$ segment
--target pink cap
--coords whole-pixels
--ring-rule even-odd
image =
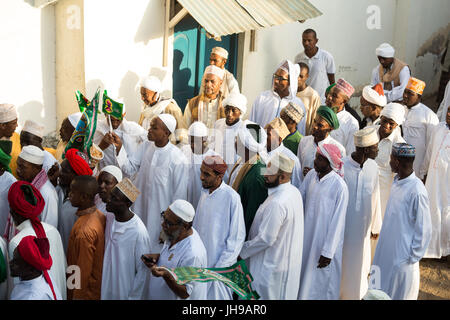
[[[352,96],[355,90],[348,82],[341,78],[341,79],[338,80],[336,84],[336,87],[344,92],[347,96],[349,98]]]

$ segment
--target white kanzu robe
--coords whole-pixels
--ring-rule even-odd
[[[138,148],[137,152],[127,157],[121,157],[120,155],[126,155],[126,152],[120,153],[118,159],[120,167],[125,174],[132,176],[137,173],[134,183],[141,193],[131,208],[142,220],[148,231],[150,236],[151,246],[151,253],[159,253],[162,247],[159,241],[161,226],[161,212],[166,210],[172,202],[178,199],[187,200],[188,174],[188,161],[180,149],[168,142],[164,147],[156,147],[154,142],[146,141]]]
[[[422,180],[424,176],[420,172],[425,155],[427,146],[430,145],[431,135],[435,126],[438,125],[439,121],[436,114],[426,106],[420,103],[410,109],[405,107],[406,111],[405,117],[406,119],[402,126],[403,130],[403,136],[406,142],[414,146],[416,150],[416,154],[414,162],[414,170],[417,176]]]
[[[348,189],[343,179],[336,173],[332,171],[319,180],[318,175],[313,168],[306,176],[301,189],[302,196],[304,200],[305,212],[305,228],[303,246],[303,254],[302,269],[298,299],[303,300],[335,300],[339,298],[342,267],[342,251],[344,239],[345,219],[349,195]],[[320,256],[332,259],[329,265],[324,268],[317,268]]]
[[[216,120],[214,127],[214,134],[210,136],[210,146],[223,158],[225,162],[228,166],[228,172],[230,172],[234,164],[237,160],[238,156],[236,155],[235,142],[236,137],[239,129],[244,126],[244,122],[240,120],[232,126],[228,126],[226,123],[226,118]]]
[[[344,159],[344,179],[347,185],[349,192],[349,198],[345,222],[346,221],[342,259],[342,276],[340,294],[340,299],[351,300],[361,300],[368,290],[368,276],[370,271],[371,261],[371,233],[375,234],[379,234],[381,229],[381,217],[380,200],[378,167],[375,161],[371,159],[367,159],[363,164],[363,168],[349,156]]]
[[[148,253],[150,249],[150,239],[146,228],[139,217],[135,215],[129,221],[123,222],[118,222],[113,213],[106,213],[105,242],[105,247],[102,276],[101,300],[140,300],[143,295],[143,291],[148,269],[142,261],[141,256]]]
[[[208,189],[203,189],[198,205],[194,219],[193,226],[200,236],[205,246],[207,254],[207,268],[215,268],[230,267],[235,263],[245,240],[246,232],[242,206],[239,194],[229,186],[222,182],[219,188],[210,193]],[[208,287],[207,300],[232,300],[232,291],[222,283],[217,281],[207,283]]]
[[[289,183],[285,183],[273,188],[268,188],[268,197],[257,211],[250,230],[248,240],[244,244],[240,256],[247,261],[250,272],[254,279],[251,287],[257,291],[263,300],[295,300],[297,297],[300,279],[302,259],[304,223],[303,216],[303,204],[300,191]]]
[[[450,130],[446,123],[441,122],[434,130],[422,167],[422,172],[428,170],[427,180],[425,186],[428,192],[430,203],[430,210],[432,225],[432,237],[424,258],[440,258],[444,256],[450,255],[450,190],[449,186],[450,180]]]
[[[10,300],[54,300],[53,293],[49,285],[46,281],[43,275],[42,275],[34,279],[25,281],[21,279],[14,288],[11,294]],[[51,276],[50,277],[57,300],[62,300],[61,294],[58,289],[55,285]]]
[[[7,299],[8,291],[8,284],[9,272],[8,261],[9,261],[7,245],[6,241],[4,240],[2,236],[0,236],[0,249],[2,253],[5,260],[0,263],[5,263],[6,267],[7,278],[6,278],[4,282],[0,283],[0,302],[1,300],[5,300]]]
[[[0,177],[0,237],[4,235],[7,231],[6,229],[8,221],[8,218],[10,214],[10,209],[7,195],[10,188],[13,183],[18,180],[9,172],[5,171]],[[12,218],[10,218],[10,222],[12,225]]]
[[[388,294],[394,300],[414,300],[418,299],[420,276],[419,261],[424,255],[431,239],[431,221],[427,191],[421,180],[413,173],[400,181],[396,175],[391,190],[391,194],[387,206],[373,264],[375,271],[371,276],[370,285],[375,287],[379,284],[380,288],[372,287],[381,290]]]
[[[40,221],[45,222],[57,228],[58,226],[58,195],[55,188],[49,180],[47,180],[40,190],[39,190],[45,202],[45,205],[43,210],[39,217]]]
[[[65,254],[67,252],[68,244],[71,231],[74,224],[78,217],[76,216],[77,208],[73,207],[68,197],[66,199],[64,191],[61,186],[57,186],[56,189],[58,196],[58,230],[61,237],[62,242]]]
[[[357,120],[346,110],[342,110],[341,112],[337,113],[337,117],[339,121],[339,128],[335,130],[331,131],[330,135],[343,146],[345,146],[346,154],[350,155],[351,153],[355,151],[354,140],[353,133],[359,130],[359,124]]]

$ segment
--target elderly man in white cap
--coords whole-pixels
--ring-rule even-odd
[[[22,147],[22,151],[17,160],[17,171],[18,179],[21,180],[26,181],[32,184],[40,191],[45,203],[44,208],[40,216],[40,220],[49,224],[57,228],[58,224],[58,196],[55,188],[49,180],[46,172],[43,167],[44,155],[44,151],[37,147],[32,145]]]
[[[104,156],[102,160],[98,163],[98,167],[100,170],[105,167],[111,165],[117,165],[116,156],[113,143],[115,139],[120,138],[123,143],[123,147],[127,154],[134,154],[142,143],[147,140],[147,129],[145,129],[133,121],[129,121],[125,119],[126,112],[124,104],[122,119],[118,119],[112,116],[99,121],[98,121],[93,141],[103,152]],[[110,119],[111,121],[111,127],[110,124]],[[112,132],[110,131],[112,127]]]
[[[135,202],[140,193],[139,191],[128,178],[124,178],[112,189],[110,197],[106,206],[105,249],[103,261],[101,296],[101,300],[138,300],[142,299],[145,282],[147,275],[147,269],[140,259],[142,255],[149,252],[150,248],[150,240],[147,229],[141,220],[134,212],[130,210],[130,206]]]
[[[303,113],[306,113],[304,105],[300,98],[296,97],[298,82],[298,77],[300,73],[300,68],[298,64],[294,64],[288,60],[284,60],[276,70],[273,75],[272,88],[269,90],[262,92],[255,100],[252,107],[249,119],[263,127],[275,118],[280,116],[281,111],[289,102],[293,102],[302,108]],[[305,135],[306,125],[306,119],[304,118],[298,123],[297,128],[301,135]]]
[[[354,139],[356,151],[344,158],[344,178],[349,191],[349,198],[346,216],[345,232],[342,259],[342,276],[340,292],[340,299],[349,300],[361,300],[368,288],[367,277],[370,271],[371,261],[371,239],[377,239],[381,229],[381,217],[380,198],[378,166],[374,160],[377,155],[379,138],[377,132],[377,127],[372,126],[365,128],[354,133]]]
[[[214,149],[225,161],[228,166],[228,172],[236,161],[237,160],[235,147],[234,144],[237,132],[243,125],[242,117],[244,116],[247,110],[247,100],[245,96],[239,93],[232,93],[222,102],[225,110],[225,118],[220,119],[215,122],[213,135],[210,138],[210,145],[214,147]]]
[[[204,158],[208,156],[217,155],[215,151],[209,148],[208,141],[208,129],[204,123],[198,121],[191,124],[188,131],[189,144],[182,147],[181,150],[188,160],[189,166],[189,171],[186,173],[189,177],[187,195],[187,199],[193,206],[196,209],[202,190],[202,186],[200,178],[200,168]]]
[[[0,104],[0,140],[8,140],[12,142],[12,148],[10,153],[11,159],[10,165],[11,173],[16,177],[16,169],[17,167],[16,162],[17,158],[20,153],[21,149],[20,144],[20,135],[14,131],[18,125],[18,117],[17,110],[15,106],[11,104]]]
[[[147,267],[151,269],[151,274],[147,279],[144,290],[144,299],[157,300],[179,300],[183,299],[196,300],[206,300],[207,296],[207,283],[197,282],[190,282],[183,285],[178,285],[175,280],[165,268],[190,267],[196,267],[203,268],[208,267],[207,262],[207,255],[205,247],[198,233],[192,226],[195,214],[195,210],[190,203],[179,198],[169,205],[167,209],[163,209],[161,213],[160,223],[162,227],[164,242],[162,249],[159,254],[147,254],[143,255],[142,260]]]
[[[303,254],[299,294],[297,299],[304,300],[338,300],[342,273],[342,251],[344,239],[345,222],[349,193],[348,188],[343,178],[342,168],[343,166],[341,153],[338,147],[332,144],[318,144],[316,158],[314,162],[314,169],[309,171],[305,178],[300,191],[304,202],[304,227]]]
[[[161,82],[156,76],[146,76],[141,81],[140,88],[141,98],[144,103],[144,108],[140,116],[139,123],[145,130],[149,129],[152,119],[160,114],[171,114],[176,119],[177,123],[176,130],[171,137],[171,143],[176,144],[182,142],[186,143],[185,131],[186,126],[183,119],[183,115],[182,111],[175,100],[171,98],[165,98],[160,95],[163,90]]]
[[[53,154],[57,151],[54,149],[42,147],[43,135],[45,127],[31,120],[27,120],[24,125],[20,134],[20,143],[22,148],[29,145],[33,145],[39,148],[44,151],[44,156],[43,169],[47,172],[57,161]]]
[[[210,65],[214,65],[224,70],[224,76],[222,84],[220,90],[225,98],[231,93],[240,94],[238,83],[232,73],[225,69],[225,65],[227,62],[229,54],[227,50],[221,47],[214,47],[211,52],[209,62],[210,60]],[[200,90],[201,95],[204,91],[204,79],[202,79],[202,84]]]
[[[123,178],[123,174],[120,168],[116,166],[110,165],[103,168],[100,172],[97,178],[98,186],[98,193],[95,199],[95,204],[99,211],[106,213],[106,205],[110,198],[112,189],[117,185],[117,183],[121,182]]]
[[[395,53],[395,49],[388,43],[382,43],[375,51],[377,57],[380,63],[378,66],[373,69],[371,79],[371,85],[374,86],[379,83],[381,83],[388,103],[393,102],[398,102],[402,101],[403,92],[411,75],[409,66],[404,62],[394,57]]]
[[[254,279],[252,286],[264,300],[296,300],[300,282],[303,245],[304,219],[303,204],[300,192],[290,183],[292,171],[295,162],[283,154],[276,154],[270,160],[264,174],[264,181],[270,195],[261,205],[257,211],[249,233],[248,239],[244,244],[240,254],[241,258],[246,259],[251,273]]]
[[[367,126],[371,126],[379,123],[380,119],[379,119],[381,111],[387,104],[387,100],[385,95],[381,84],[378,84],[373,87],[365,86],[363,90],[362,95],[360,98],[360,109],[364,117],[361,123],[361,128],[365,128]]]
[[[200,236],[206,248],[207,254],[207,266],[213,268],[225,268],[231,266],[236,263],[240,251],[245,240],[245,225],[241,200],[239,194],[229,186],[222,181],[227,169],[227,165],[220,156],[207,156],[201,165],[201,174],[200,178],[203,189],[198,205],[193,226]],[[222,283],[213,281],[208,283],[208,287],[207,300],[232,300],[232,291]]]
[[[148,140],[141,144],[134,154],[129,155],[125,152],[120,152],[122,148],[122,143],[120,139],[115,142],[118,158],[119,166],[125,175],[130,176],[137,174],[134,180],[135,184],[142,194],[133,205],[132,209],[142,220],[146,226],[149,232],[151,241],[151,249],[157,252],[162,248],[159,239],[161,228],[159,221],[161,211],[176,199],[187,199],[188,177],[187,173],[188,165],[188,161],[181,150],[169,142],[169,136],[176,130],[176,120],[171,114],[160,114],[152,120],[148,133]]]
[[[186,126],[190,126],[193,122],[198,121],[203,122],[209,129],[213,128],[216,121],[217,120],[225,117],[223,102],[224,98],[223,94],[220,90],[224,78],[225,72],[224,70],[214,65],[210,65],[205,68],[203,79],[204,79],[204,91],[200,94],[188,101],[184,111],[184,120]]]

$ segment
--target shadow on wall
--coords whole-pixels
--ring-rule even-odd
[[[27,120],[31,120],[41,125],[45,122],[42,120],[49,116],[47,115],[43,105],[40,101],[33,100],[26,103],[22,105],[17,107],[18,117],[18,127],[15,131],[20,132],[24,124]]]
[[[120,85],[118,94],[118,98],[123,102],[126,108],[126,116],[127,120],[134,121],[138,122],[141,111],[141,106],[139,81],[139,76],[135,73],[129,70],[122,79]]]
[[[99,102],[101,105],[102,101],[103,91],[106,89],[103,82],[99,79],[91,79],[93,80],[89,80],[86,84],[86,98],[90,100],[93,98],[98,87],[99,89],[100,87],[100,100]]]
[[[143,16],[140,24],[137,31],[134,39],[135,43],[143,42],[146,46],[150,40],[162,37],[163,35],[163,28],[160,26],[164,26],[164,15],[155,14],[155,12],[164,12],[164,1],[159,1],[151,0],[148,5]]]

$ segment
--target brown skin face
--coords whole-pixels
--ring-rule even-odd
[[[290,133],[294,133],[297,129],[297,123],[289,117],[285,111],[283,109],[280,113],[280,118],[284,121],[290,132]]]
[[[408,89],[405,89],[403,95],[403,104],[410,108],[418,104],[421,100],[421,95],[418,94]]]
[[[281,98],[285,97],[289,95],[289,84],[290,86],[289,77],[289,73],[279,68],[273,76],[273,82],[274,90]]]
[[[312,131],[312,136],[314,136],[316,143],[321,141],[324,140],[333,129],[329,123],[319,115],[316,115],[316,117],[314,120]]]
[[[300,74],[298,78],[298,88],[297,92],[300,92],[306,89],[307,85],[306,86],[306,82],[309,76],[308,71],[306,68],[301,68],[301,70]]]
[[[22,148],[26,146],[31,145],[38,147],[41,149],[42,149],[42,138],[39,137],[35,135],[25,131],[21,131],[20,136],[20,143]]]
[[[211,53],[209,61],[210,63],[210,65],[214,65],[222,69],[224,68],[227,61],[228,60],[224,58],[219,55],[215,54],[216,53]]]
[[[221,184],[223,177],[224,174],[219,174],[209,167],[202,163],[200,170],[200,179],[202,183],[202,187],[205,189],[213,189],[217,188]]]
[[[67,188],[71,186],[70,185],[73,179],[77,176],[76,174],[71,167],[67,159],[65,159],[61,164],[61,168],[59,178],[59,184],[63,187]]]
[[[447,110],[446,118],[446,122],[449,127],[450,125],[450,105]]]
[[[17,247],[14,251],[13,253],[13,257],[10,261],[9,263],[10,271],[10,276],[13,277],[18,277],[22,280],[30,280],[35,278],[42,274],[42,272],[36,269],[25,261],[21,256]]]
[[[207,141],[208,137],[201,137],[189,136],[189,138],[191,150],[194,154],[202,154],[205,152],[207,145]]]
[[[111,196],[111,192],[117,184],[118,183],[116,179],[113,175],[108,172],[101,172],[99,176],[98,175],[99,195],[100,197],[104,203],[108,203],[108,200],[109,202]]]
[[[19,179],[20,180],[26,181],[31,183],[36,176],[42,169],[42,165],[37,165],[29,162],[25,160],[18,156],[17,161],[17,168],[16,172]]]
[[[279,136],[276,130],[272,130],[274,129],[270,126],[267,126],[266,130],[267,134],[267,140],[266,147],[268,152],[269,152],[279,147],[282,141],[282,140]]]
[[[150,141],[154,141],[155,143],[165,141],[169,139],[170,133],[166,126],[165,125],[160,118],[156,117],[152,119],[148,132],[148,140]]]
[[[18,126],[18,120],[16,119],[5,123],[1,123],[0,126],[0,137],[4,137],[11,138],[15,130]]]
[[[302,36],[302,44],[304,48],[305,52],[308,56],[310,56],[314,55],[317,51],[318,50],[317,46],[318,40],[312,32],[307,32],[309,33],[303,33]]]
[[[177,239],[183,231],[184,225],[183,220],[182,220],[177,216],[169,209],[168,209],[163,213],[162,218],[162,222],[161,224],[163,232],[167,235],[168,238],[171,242]]]
[[[318,153],[316,153],[316,157],[314,161],[314,168],[319,175],[320,176],[322,177],[328,173],[331,172],[332,169],[330,163],[327,158]]]
[[[392,172],[394,173],[398,173],[399,171],[399,167],[400,163],[398,158],[391,154],[390,158],[390,162],[389,162],[391,169]]]
[[[112,116],[110,117],[111,119],[111,125],[113,129],[114,130],[115,130],[120,126],[123,121],[123,120],[124,119],[120,120]],[[107,121],[109,125],[109,117],[107,117]]]
[[[225,119],[227,125],[230,126],[231,126],[238,122],[240,118],[241,114],[241,110],[235,107],[226,105],[224,109],[226,118]]]
[[[393,62],[394,62],[394,58],[386,58],[379,56],[377,57],[380,63],[383,67],[385,69],[389,69]]]
[[[153,106],[157,101],[157,93],[146,88],[142,87],[140,89],[141,99],[147,107],[148,106]]]
[[[128,211],[128,210],[131,205],[131,203],[127,197],[121,192],[116,188],[112,188],[109,195],[108,200],[106,203],[106,210],[110,212],[112,212],[117,215]]]
[[[381,116],[380,119],[380,126],[379,131],[380,139],[383,139],[389,136],[398,125],[395,121],[391,119],[384,116]]]
[[[204,93],[207,98],[211,99],[215,99],[219,92],[222,84],[222,80],[218,77],[216,75],[210,74],[206,74],[204,78]]]
[[[348,100],[347,96],[339,90],[336,86],[331,89],[329,94],[326,99],[326,105],[331,108],[335,108],[338,112],[342,111],[345,107],[345,104]]]
[[[67,118],[65,119],[64,119],[61,125],[60,132],[60,137],[63,142],[68,142],[70,139],[75,129]]]

